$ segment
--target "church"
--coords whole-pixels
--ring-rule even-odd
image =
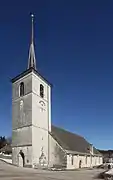
[[[63,129],[55,126],[51,124],[51,92],[52,84],[44,77],[39,73],[36,67],[36,61],[34,43],[34,17],[35,16],[31,15],[32,23],[32,27],[31,42],[29,50],[28,65],[27,69],[15,77],[11,80],[12,84],[12,163],[18,166],[27,167],[39,168],[43,167],[50,168],[54,167],[58,168],[58,167],[66,169],[73,169],[87,167],[93,167],[102,164],[103,159],[101,153],[91,144],[83,137]]]

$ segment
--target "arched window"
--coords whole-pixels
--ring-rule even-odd
[[[40,95],[43,99],[44,95],[44,87],[41,83],[40,85]]]
[[[22,81],[20,84],[20,97],[23,96],[24,96],[24,83]]]

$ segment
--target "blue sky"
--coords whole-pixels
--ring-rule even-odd
[[[12,86],[9,80],[27,68],[28,51],[30,40],[31,23],[29,15],[32,11],[35,15],[35,41],[36,47],[37,69],[53,84],[52,97],[52,121],[55,125],[60,126],[71,131],[82,135],[85,137],[98,148],[107,149],[113,148],[113,1],[98,0],[92,1],[59,0],[55,1],[51,0],[31,1],[27,0],[27,4],[23,1],[16,1],[10,0],[10,2],[5,0],[1,2],[0,9],[0,79],[0,97],[1,101],[0,106],[0,135],[4,135],[8,136],[11,135],[12,108],[11,106]]]

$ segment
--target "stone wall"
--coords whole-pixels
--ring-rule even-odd
[[[91,168],[95,166],[101,165],[103,163],[102,158],[102,157],[97,156],[83,155],[75,155],[69,154],[71,155],[67,155],[67,169],[71,169],[82,168]]]

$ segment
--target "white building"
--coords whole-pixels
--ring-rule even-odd
[[[34,48],[33,35],[33,15],[32,17],[32,35],[29,53],[28,64],[28,68],[23,72],[14,78],[12,80],[12,107],[13,111],[12,116],[12,158],[13,164],[20,166],[29,166],[33,167],[37,166],[58,167],[63,167],[68,169],[84,167],[89,167],[96,166],[102,164],[102,155],[90,144],[82,137],[57,127],[51,125],[51,84],[40,74],[36,68],[36,61]]]

